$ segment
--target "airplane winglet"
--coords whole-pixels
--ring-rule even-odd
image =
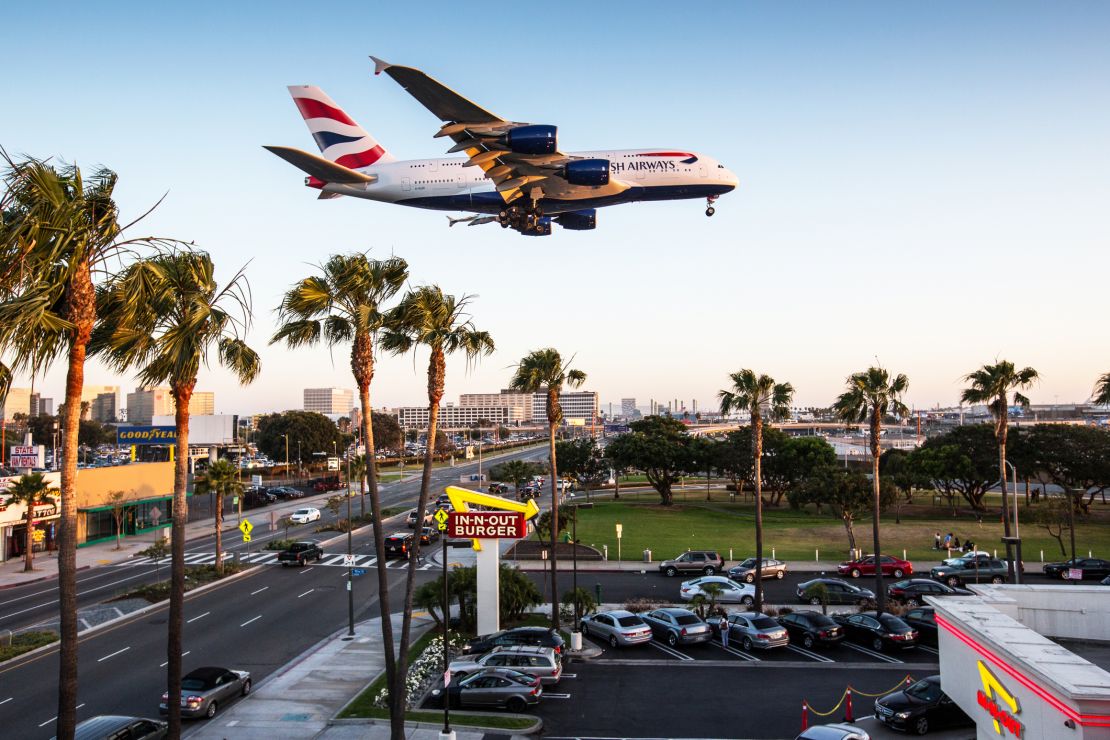
[[[370,57],[373,61],[375,66],[374,73],[375,75],[379,75],[393,65],[383,60],[378,58],[371,55]]]

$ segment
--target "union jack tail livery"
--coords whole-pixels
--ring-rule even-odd
[[[362,128],[321,89],[314,86],[289,86],[288,89],[310,132],[324,157],[341,166],[351,169],[358,169],[391,162],[395,159],[366,131]]]

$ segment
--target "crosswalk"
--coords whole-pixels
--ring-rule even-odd
[[[222,555],[222,560],[227,561],[235,560],[246,563],[261,565],[277,565],[278,551],[264,551],[253,553],[233,553],[225,551]],[[217,560],[214,552],[193,551],[185,553],[184,560],[185,565],[201,565],[212,564]],[[377,568],[377,559],[374,555],[355,555],[353,568]],[[336,567],[347,567],[344,561],[345,554],[326,555],[323,560],[312,565]],[[395,570],[404,570],[411,564],[407,559],[385,560],[385,568]],[[116,564],[116,567],[155,564],[152,558],[139,558]],[[416,570],[426,571],[437,567],[433,562],[421,561]],[[160,559],[158,564],[169,564],[169,557]]]

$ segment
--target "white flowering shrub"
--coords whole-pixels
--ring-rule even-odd
[[[443,637],[437,634],[428,644],[419,656],[410,664],[405,680],[406,711],[415,708],[416,701],[422,697],[429,686],[442,675],[445,669],[443,663]],[[453,657],[465,640],[453,632],[448,639],[448,653]],[[389,689],[385,686],[374,699],[374,706],[387,709],[389,701]]]

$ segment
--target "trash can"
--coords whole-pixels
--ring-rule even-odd
[[[645,549],[643,552],[643,561],[647,563],[652,562],[652,551],[649,549]]]

